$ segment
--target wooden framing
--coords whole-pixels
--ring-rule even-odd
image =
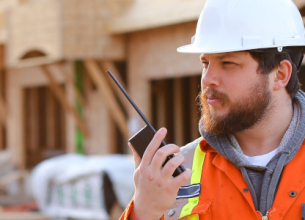
[[[175,144],[178,144],[176,145],[180,146],[182,145],[184,140],[183,141],[184,134],[183,134],[185,127],[184,129],[184,125],[183,103],[183,86],[182,84],[183,82],[181,78],[177,78],[179,79],[174,80],[174,123],[174,130]]]
[[[0,151],[4,149],[5,147],[3,143],[4,143],[4,137],[3,132],[4,134],[3,130],[4,130],[2,126],[0,126]]]
[[[4,98],[5,94],[6,85],[5,74],[5,68],[4,64],[5,60],[4,46],[0,46],[0,84],[0,128],[2,124],[4,126],[5,126],[7,121],[8,113],[7,105]],[[1,133],[0,135],[1,137]]]
[[[162,82],[158,82],[157,91],[156,90],[158,98],[157,103],[158,108],[157,111],[157,127],[156,129],[160,128],[164,126],[165,126],[166,116],[165,112],[166,106],[166,99],[164,95],[165,94],[164,85],[163,87],[164,83],[162,80]]]
[[[54,148],[56,145],[55,138],[52,138],[56,136],[55,132],[55,128],[54,111],[55,110],[54,105],[55,107],[55,102],[54,98],[51,93],[52,92],[47,92],[46,95],[47,102],[46,111],[47,129],[46,133],[48,134],[46,137],[46,142],[47,146],[46,147],[47,149]]]
[[[109,133],[109,139],[113,141],[110,141],[109,144],[110,149],[109,147],[110,150],[109,153],[113,154],[116,153],[117,142],[116,127],[115,129],[116,125],[116,123],[112,117],[109,121],[108,125]]]
[[[7,64],[12,67],[21,67],[38,66],[50,61],[54,60],[58,61],[64,59],[72,60],[81,59],[88,57],[99,59],[125,59],[125,36],[121,35],[111,36],[106,33],[105,23],[109,18],[102,13],[100,9],[105,10],[112,16],[121,12],[129,4],[129,0],[116,1],[100,0],[77,0],[77,5],[75,1],[47,0],[43,1],[31,1],[27,4],[21,4],[17,7],[13,7],[6,13],[7,27],[7,42],[8,48]],[[31,59],[21,59],[25,54],[33,49],[41,51],[47,56],[43,57],[38,57]],[[32,25],[24,25],[24,20],[25,20]]]
[[[60,64],[55,64],[63,75],[66,81],[66,83],[69,83],[72,87],[76,97],[81,104],[83,106],[87,106],[88,103],[87,102],[85,98],[84,97],[76,87],[74,82],[72,78],[68,73],[63,65],[64,64],[58,63]]]
[[[199,119],[198,115],[199,115],[198,111],[200,111],[199,108],[199,106],[197,104],[199,101],[198,97],[195,101],[195,99],[191,99],[189,100],[190,102],[189,104],[191,108],[190,109],[191,116],[192,116],[190,121],[191,131],[191,139],[194,140],[200,136],[198,126]],[[190,80],[190,96],[193,97],[197,97],[200,90],[198,82],[198,79],[195,77],[191,77]]]
[[[0,95],[0,124],[5,125],[6,125],[6,123],[8,115],[7,107],[5,102],[1,94]]]
[[[104,61],[102,62],[101,63],[102,69],[105,73],[108,70],[110,70],[123,87],[127,92],[127,88],[120,76],[119,72],[113,63],[113,62],[108,61]],[[117,85],[113,82],[113,80],[108,77],[106,77],[106,80],[109,81],[109,85],[110,85],[117,96],[125,109],[128,109],[130,106],[130,104],[122,92],[118,89]]]
[[[76,122],[76,123],[83,134],[87,137],[89,136],[88,130],[80,116],[76,111],[69,103],[66,99],[65,95],[61,88],[58,85],[55,79],[52,75],[47,66],[43,65],[41,68],[46,77],[48,78],[51,88],[61,104],[66,111],[72,114]]]
[[[24,139],[25,156],[26,160],[25,163],[27,169],[31,169],[40,162],[45,159],[62,154],[62,153],[66,152],[65,134],[66,122],[65,118],[67,118],[61,114],[70,114],[63,109],[60,104],[57,98],[53,93],[49,85],[45,84],[40,86],[30,87],[23,89],[23,101],[24,129],[23,127]],[[62,89],[64,86],[60,86]],[[40,74],[44,76],[43,73]]]
[[[26,151],[35,152],[39,149],[39,121],[37,115],[39,115],[38,110],[39,112],[38,104],[39,100],[39,96],[38,92],[33,89],[31,89],[27,92],[29,93],[28,98],[29,103],[27,104],[29,108],[29,112],[26,112],[26,115],[23,117],[27,117],[29,118],[28,122],[29,127],[24,127],[25,131],[23,131],[32,135],[25,134],[28,136],[27,138],[29,142],[27,145],[31,148]]]
[[[151,85],[152,87],[152,108],[153,118],[152,122],[156,127],[156,129],[165,126],[168,130],[168,134],[165,141],[169,143],[174,143],[181,146],[199,137],[198,126],[199,118],[199,110],[197,105],[195,100],[200,90],[199,86],[200,84],[200,76],[190,76],[192,77],[175,78],[153,81]]]
[[[171,0],[162,0],[146,1],[136,0],[125,12],[120,15],[110,20],[107,26],[108,33],[122,33],[131,32],[165,26],[171,25],[184,22],[193,21],[197,20],[204,5],[207,0],[191,0],[187,1]]]
[[[100,93],[104,98],[106,101],[106,105],[108,106],[110,115],[111,115],[120,129],[126,140],[130,137],[129,136],[127,124],[127,120],[124,114],[116,100],[111,88],[107,83],[107,79],[106,78],[99,68],[97,63],[95,61],[91,60],[85,60],[84,63],[89,75],[94,83],[95,83]]]
[[[6,129],[8,117],[8,110],[5,98],[6,94],[6,87],[7,89],[6,83],[7,85],[6,78],[5,59],[5,47],[4,45],[0,45],[0,151],[6,148],[7,143],[5,143],[6,137],[5,138],[6,133]],[[0,15],[0,21],[2,17]]]
[[[27,163],[25,137],[26,134],[24,130],[25,122],[26,121],[24,113],[24,93],[29,88],[47,87],[49,85],[49,81],[40,67],[30,67],[32,68],[18,69],[7,69],[7,81],[6,100],[9,107],[9,112],[6,130],[6,144],[7,148],[12,154],[12,162],[21,169],[25,169]],[[75,132],[76,122],[72,114],[66,111],[60,111],[65,115],[60,117],[64,122],[65,126],[62,131],[56,131],[57,134],[59,132],[66,137],[61,141],[65,142],[60,146],[64,146],[67,153],[75,152]],[[52,70],[52,74],[57,84],[66,84],[64,88],[66,98],[71,104],[75,99],[73,91],[70,85],[65,83],[65,79],[59,70],[55,65],[48,65],[49,69]],[[70,72],[74,72],[74,67],[72,62],[65,62],[66,69]],[[52,95],[54,100],[54,96]]]
[[[93,16],[88,16],[82,13],[83,7],[88,1],[83,0],[78,10],[70,8],[68,1],[57,1],[61,4],[65,3],[64,11],[58,14],[60,7],[53,7],[57,10],[50,11],[51,15],[42,10],[38,10],[36,14],[24,13],[26,17],[32,15],[34,24],[40,22],[41,26],[32,25],[27,28],[29,34],[14,35],[8,38],[8,44],[18,50],[22,45],[23,52],[37,48],[44,51],[43,44],[48,46],[49,50],[45,50],[47,55],[51,56],[33,58],[21,61],[15,64],[24,71],[29,67],[56,62],[63,59],[72,60],[87,57],[101,59],[127,60],[129,89],[130,94],[148,118],[150,106],[149,80],[154,79],[174,78],[189,75],[200,74],[201,66],[198,61],[198,55],[194,55],[194,61],[190,61],[190,56],[176,53],[176,47],[190,41],[190,34],[194,32],[196,26],[195,21],[200,12],[205,0],[195,0],[185,1],[171,0],[141,1],[135,0],[130,7],[126,7],[126,11],[113,20],[108,18],[111,32],[115,33],[154,28],[152,30],[130,33],[124,42],[126,35],[120,35],[116,40],[103,33],[97,34],[96,39],[93,35],[98,31],[104,32],[106,28]],[[126,139],[128,139],[127,120],[119,104],[122,104],[124,109],[131,109],[129,104],[126,99],[109,78],[102,73],[109,68],[119,80],[123,84],[113,62],[104,61],[98,63],[88,64],[89,75],[97,86],[96,96],[99,98],[97,93],[101,93],[105,99],[110,113]],[[9,148],[16,148],[15,158],[22,160],[22,137],[21,132],[23,117],[19,115],[23,107],[16,102],[22,102],[22,90],[26,87],[36,85],[36,77],[24,75],[22,79],[15,83],[12,75],[10,80],[14,87],[14,91],[6,94],[8,98],[4,100],[0,98],[0,123],[4,124],[13,120],[13,125],[9,126],[10,139]],[[85,130],[89,123],[85,125],[73,108],[74,95],[86,107],[86,99],[77,90],[69,73],[63,63],[48,66],[50,71],[52,66],[56,67],[65,79],[60,81],[69,84],[69,91],[74,90],[69,101],[63,91],[58,85],[58,78],[53,76],[54,86],[51,88],[61,92],[56,92],[62,101],[62,105],[69,114],[67,117],[69,121],[67,138],[69,143],[67,147],[72,146],[68,152],[73,152],[74,140],[73,134],[76,123]],[[180,144],[183,140],[183,127],[182,108],[184,107],[181,103],[182,95],[181,82],[174,80],[174,103],[177,107],[173,110],[175,125],[173,130],[176,143]],[[191,118],[190,125],[192,139],[198,138],[198,111],[193,99],[189,101],[191,108],[189,114],[197,118]],[[164,90],[159,91],[158,124],[156,128],[163,126],[167,119],[165,111],[167,97],[164,97]],[[192,97],[197,95],[198,87],[197,80],[190,78],[190,92]],[[54,122],[48,116],[48,133],[53,132]],[[104,102],[100,102],[93,112],[92,118],[96,117]],[[300,8],[305,6],[304,0],[293,0]],[[47,115],[52,115],[52,103],[48,103]],[[47,40],[41,43],[31,40],[41,37]],[[92,21],[96,23],[85,31],[81,27],[86,28],[88,22],[93,25]],[[44,24],[55,24],[54,30],[43,28],[50,26]],[[95,123],[89,130],[97,130],[99,123]],[[18,45],[12,41],[15,36],[20,38]],[[102,0],[95,9],[100,14],[100,5],[103,6]],[[48,145],[54,146],[54,140],[48,138]],[[51,20],[37,19],[37,15],[41,12],[43,18]],[[109,115],[105,109],[102,121]],[[66,22],[60,22],[59,18],[64,18]],[[94,48],[94,42],[98,42],[98,47]],[[12,34],[12,29],[8,29],[8,34]],[[13,56],[14,61],[21,56]],[[90,140],[84,144],[90,144],[94,141]],[[109,51],[114,51],[111,55],[107,56]],[[129,115],[135,114],[132,109]],[[33,130],[38,129],[31,124]],[[31,31],[34,27],[38,32]],[[5,102],[8,102],[9,112],[7,107]],[[0,126],[0,133],[4,127]],[[49,35],[58,32],[58,35]],[[103,128],[112,123],[107,123]],[[29,45],[29,41],[35,43]],[[124,49],[127,44],[128,50]],[[195,7],[194,11],[189,9]],[[104,132],[106,138],[108,133]],[[159,16],[155,16],[157,11]],[[19,30],[15,26],[14,30]],[[58,44],[56,39],[60,39]],[[91,96],[87,96],[89,101]],[[99,65],[103,71],[100,71]],[[78,25],[79,21],[82,26]],[[0,145],[0,149],[4,147]]]
[[[30,58],[23,60],[22,60],[15,64],[14,65],[15,68],[20,68],[18,69],[24,68],[37,67],[37,66],[53,64],[59,61],[60,60],[52,59],[51,59],[47,57],[33,57],[35,58]]]
[[[4,146],[4,132],[6,125],[8,114],[6,104],[3,99],[1,93],[0,96],[0,150],[4,149],[7,146]]]

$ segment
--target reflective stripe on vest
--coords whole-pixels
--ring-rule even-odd
[[[200,142],[196,147],[194,154],[192,167],[192,171],[193,173],[191,177],[190,184],[200,184],[202,172],[203,165],[205,157],[205,152],[202,152],[202,151],[200,147]],[[195,196],[197,197],[190,198],[188,199],[188,203],[183,207],[180,214],[179,219],[187,216],[188,220],[197,220],[199,219],[198,215],[190,216],[192,214],[192,210],[198,205],[199,201],[199,196]]]

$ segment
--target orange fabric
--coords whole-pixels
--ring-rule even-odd
[[[122,214],[119,220],[129,220],[129,216],[133,207],[133,203],[134,197],[132,199],[125,209],[125,210]]]
[[[201,148],[206,154],[203,169],[203,173],[201,181],[201,194],[199,197],[199,203],[193,210],[192,214],[199,214],[199,220],[218,219],[240,219],[253,220],[262,219],[261,215],[254,207],[250,192],[243,192],[247,187],[240,171],[236,167],[210,147],[203,139],[200,144]],[[282,176],[273,206],[269,211],[268,220],[287,220],[302,219],[301,207],[305,200],[305,142],[304,142],[296,155],[284,168]],[[290,191],[294,191],[298,194],[293,198],[288,195]],[[124,211],[125,215],[129,215],[131,206]],[[165,220],[172,219],[165,216]],[[119,220],[126,220],[129,218],[122,218]],[[201,212],[203,208],[206,212]]]
[[[130,219],[129,218],[129,217],[131,213],[133,207],[133,203],[134,197],[133,197],[127,206],[119,219],[120,220],[132,220]],[[164,216],[161,216],[163,217],[159,220],[164,220]]]

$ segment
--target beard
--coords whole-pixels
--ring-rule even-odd
[[[213,88],[206,88],[200,93],[201,115],[200,126],[204,128],[204,131],[209,133],[212,135],[231,135],[237,132],[252,128],[266,117],[271,109],[271,93],[269,89],[269,83],[267,75],[262,75],[259,80],[250,87],[248,94],[242,96],[238,101],[233,103],[229,98],[227,94],[218,91]],[[207,103],[207,95],[210,95],[215,98],[220,100],[220,103],[222,108],[229,106],[228,113],[222,116],[217,117],[213,114],[214,110],[212,106]]]

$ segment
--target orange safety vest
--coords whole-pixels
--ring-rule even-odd
[[[303,190],[305,186],[305,140],[295,156],[284,168],[272,208],[268,210],[268,214],[264,216],[259,212],[255,210],[251,195],[239,169],[208,145],[203,138],[200,143],[192,150],[181,151],[186,158],[185,166],[193,170],[193,174],[190,180],[186,185],[201,184],[201,191],[200,195],[192,198],[184,199],[177,199],[175,204],[163,215],[162,220],[175,220],[179,219],[186,220],[231,220],[229,219],[256,220],[260,219],[267,220],[295,220],[302,219],[302,204],[305,203],[305,190]],[[120,220],[127,220],[132,207],[132,201],[121,217]],[[191,163],[188,159],[192,159]]]

